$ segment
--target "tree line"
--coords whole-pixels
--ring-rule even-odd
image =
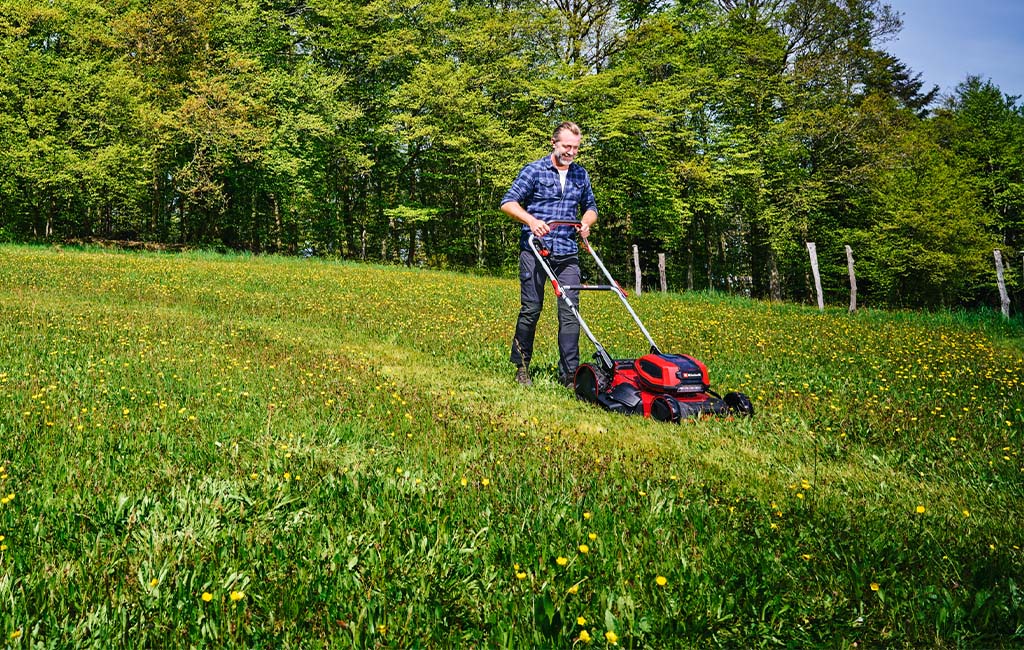
[[[547,153],[551,128],[567,118],[585,130],[581,160],[591,173],[602,214],[592,237],[611,266],[628,269],[634,243],[648,260],[666,252],[672,288],[747,290],[756,297],[807,301],[813,293],[804,242],[816,241],[827,294],[846,299],[845,244],[857,253],[858,292],[864,302],[902,306],[997,304],[992,249],[1003,249],[1012,288],[1021,293],[1020,253],[1024,245],[1024,107],[988,80],[971,76],[944,98],[883,46],[901,29],[900,17],[880,0],[385,0],[342,2],[319,0],[3,0],[0,4],[0,241],[59,241],[95,238],[347,258],[460,269],[507,270],[515,261],[518,230],[496,208],[520,166]]]

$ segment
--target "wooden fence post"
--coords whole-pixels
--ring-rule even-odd
[[[851,292],[849,311],[851,314],[857,311],[857,302],[856,297],[857,289],[854,268],[854,261],[851,247],[847,244],[845,248],[848,264],[848,268]]]
[[[637,244],[632,246],[635,271],[635,295],[641,295],[641,273],[639,259],[638,248]]]
[[[821,282],[816,250],[816,244],[813,242],[807,242],[807,247],[810,257],[817,295],[817,300],[819,311],[823,311],[824,306]]]
[[[661,292],[665,293],[667,292],[666,269],[666,257],[664,253],[659,253],[658,256],[659,261],[658,264]]]
[[[1004,318],[1009,318],[1009,310],[1010,302],[1005,285],[1003,264],[1001,250],[995,249],[994,255],[997,273],[997,280],[1001,303],[1001,308]]]

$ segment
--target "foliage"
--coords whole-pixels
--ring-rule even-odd
[[[637,245],[647,270],[665,252],[671,287],[732,291],[775,300],[812,301],[804,243],[817,242],[829,297],[845,292],[844,245],[858,243],[857,256],[865,261],[861,303],[881,305],[996,304],[993,266],[978,255],[995,238],[1008,261],[1019,259],[1022,238],[1024,107],[989,82],[971,76],[937,107],[937,90],[883,47],[901,28],[899,16],[881,0],[689,0],[679,3],[540,0],[494,2],[438,0],[358,3],[165,0],[98,3],[91,0],[7,0],[0,5],[0,231],[13,241],[130,240],[168,245],[325,256],[495,272],[515,266],[516,227],[496,209],[519,167],[545,154],[552,126],[567,118],[581,123],[585,135],[582,161],[592,173],[601,210],[594,241],[608,245],[608,262],[625,273]],[[924,201],[903,183],[914,179],[871,169],[907,157],[942,191]],[[946,230],[952,219],[967,242],[934,249],[931,230]],[[911,216],[933,226],[901,228],[894,239],[878,225]],[[1016,305],[1024,288],[1015,263],[1007,270]],[[425,211],[412,222],[394,216],[412,205]],[[968,276],[945,286],[952,267],[969,268]],[[858,129],[881,122],[888,130]]]
[[[2,246],[0,258],[0,389],[0,570],[0,633],[9,645],[76,646],[367,647],[563,647],[590,642],[599,647],[920,646],[1015,647],[1022,641],[1021,548],[1024,361],[1020,325],[975,315],[826,311],[710,295],[641,295],[632,302],[663,348],[693,354],[708,363],[715,387],[747,391],[759,413],[750,421],[710,420],[671,426],[609,414],[577,401],[556,383],[553,316],[542,318],[533,389],[515,386],[507,360],[507,336],[517,307],[514,281],[295,258],[144,254]],[[583,311],[604,344],[617,355],[633,355],[643,343],[616,300],[587,296]]]

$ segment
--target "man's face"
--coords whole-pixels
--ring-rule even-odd
[[[581,137],[566,130],[562,130],[559,134],[558,138],[552,140],[553,152],[557,167],[567,167],[575,158],[578,154],[580,141]]]

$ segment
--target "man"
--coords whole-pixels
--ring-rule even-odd
[[[536,327],[542,310],[544,289],[548,279],[528,245],[529,234],[541,239],[551,254],[547,259],[560,285],[580,285],[580,273],[575,235],[577,231],[586,238],[597,219],[597,207],[589,176],[585,169],[574,161],[578,154],[581,135],[579,127],[571,122],[564,122],[556,128],[551,139],[552,151],[550,155],[528,164],[523,168],[502,200],[501,210],[522,224],[519,264],[521,288],[521,305],[511,349],[510,361],[517,366],[516,381],[525,386],[531,385],[529,366],[532,357]],[[579,324],[565,302],[558,300],[559,380],[565,385],[571,385],[579,362]],[[550,221],[578,221],[578,226],[549,226]],[[578,305],[578,290],[566,291],[573,304]]]

